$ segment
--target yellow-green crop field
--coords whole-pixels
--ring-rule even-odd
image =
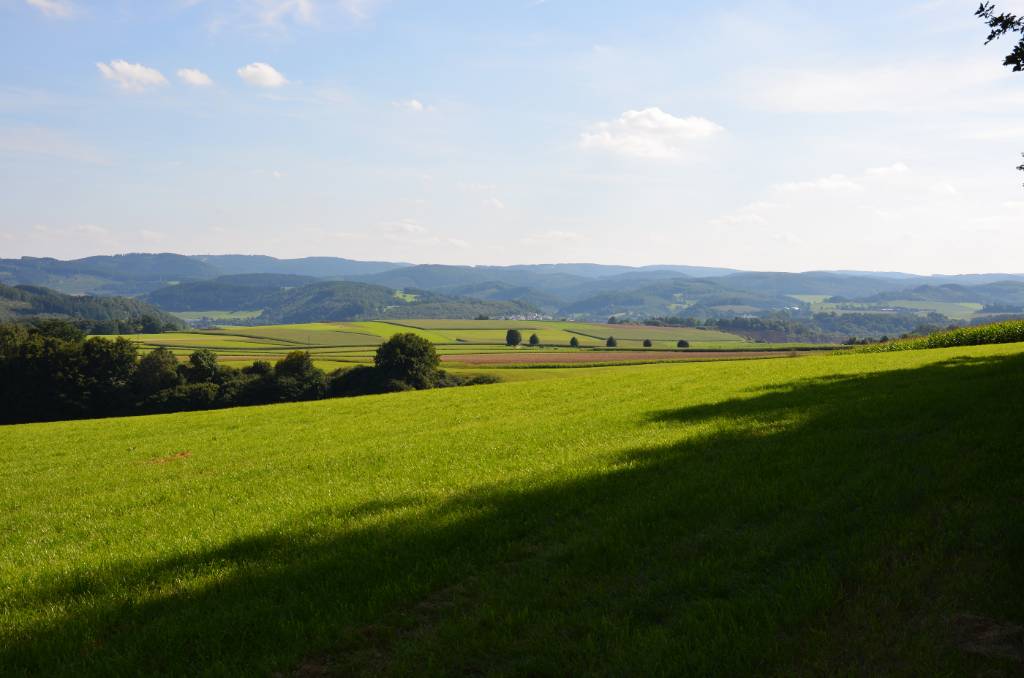
[[[543,353],[601,351],[597,362],[616,362],[604,345],[608,337],[615,336],[623,361],[634,362],[644,359],[631,353],[652,350],[651,360],[664,360],[666,351],[676,352],[679,339],[690,342],[690,352],[709,351],[755,351],[816,348],[806,344],[755,344],[729,333],[691,328],[672,328],[547,321],[408,320],[324,323],[260,326],[225,326],[219,328],[160,334],[124,335],[146,351],[162,346],[170,349],[182,358],[197,349],[213,349],[224,363],[241,366],[258,359],[276,361],[293,350],[309,350],[321,368],[330,369],[368,362],[379,344],[397,333],[411,332],[430,340],[447,362],[457,365],[459,356],[535,352],[538,363],[543,363]],[[512,349],[504,344],[507,329],[519,329],[525,345]],[[531,334],[538,334],[540,347],[526,345]],[[684,351],[672,357],[684,361],[690,354]],[[650,339],[653,345],[645,350],[644,339]],[[580,348],[572,348],[569,343],[575,338]],[[495,364],[485,369],[497,369],[501,365]]]

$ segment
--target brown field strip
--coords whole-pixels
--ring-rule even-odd
[[[607,351],[603,352],[573,352],[559,353],[509,352],[485,354],[442,355],[442,361],[477,365],[526,364],[535,363],[539,364],[611,362],[632,361],[694,361],[747,359],[789,356],[789,351],[690,351],[686,352],[672,351]]]

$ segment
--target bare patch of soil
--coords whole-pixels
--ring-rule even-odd
[[[748,359],[789,356],[787,351],[693,351],[689,352],[657,351],[595,351],[552,353],[528,352],[508,352],[499,353],[450,355],[441,356],[443,361],[477,365],[524,364],[570,364],[577,363],[651,361],[698,361]]]
[[[162,457],[155,458],[150,460],[149,463],[154,464],[164,464],[188,458],[192,456],[192,453],[188,451],[182,451],[180,452]]]

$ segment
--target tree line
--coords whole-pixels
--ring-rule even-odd
[[[182,363],[169,349],[160,347],[140,357],[136,344],[126,339],[89,338],[71,322],[51,320],[32,325],[0,324],[0,424],[160,413],[288,402],[495,382],[495,377],[461,377],[441,370],[439,357],[431,343],[413,334],[397,334],[379,347],[373,365],[337,370],[329,374],[315,366],[310,352],[295,350],[274,364],[259,360],[241,370],[219,364],[215,353],[208,349],[196,350]]]

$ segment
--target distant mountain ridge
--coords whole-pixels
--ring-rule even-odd
[[[328,282],[358,283],[382,288],[370,294],[365,287],[341,286],[318,288],[325,299],[320,311],[343,315],[345,305],[356,298],[352,312],[363,318],[372,313],[404,313],[416,307],[418,313],[458,313],[460,318],[476,308],[482,316],[533,313],[582,319],[603,319],[611,315],[632,319],[654,316],[725,317],[729,314],[762,316],[773,313],[806,314],[819,311],[818,300],[840,298],[849,302],[881,304],[888,300],[981,304],[990,309],[1014,309],[1022,304],[1017,284],[1024,284],[1022,274],[974,274],[955,276],[924,276],[895,272],[850,271],[766,272],[682,265],[627,266],[584,263],[527,264],[506,266],[467,266],[354,260],[336,257],[284,259],[260,255],[191,255],[141,253],[91,257],[69,261],[45,258],[0,259],[0,284],[44,287],[70,294],[137,297],[171,311],[264,311],[268,318],[297,317],[317,307],[305,288]],[[418,302],[405,301],[401,291],[411,292]]]

